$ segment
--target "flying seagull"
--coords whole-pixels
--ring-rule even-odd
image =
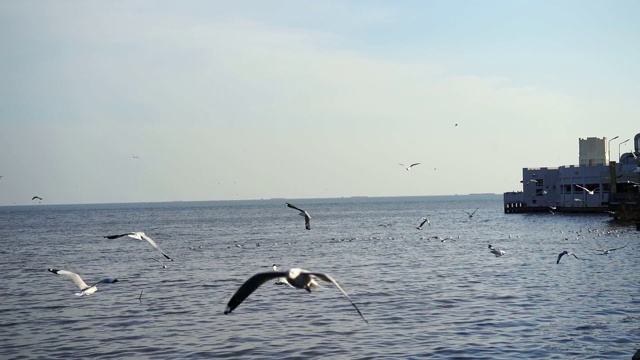
[[[506,252],[504,250],[493,248],[491,244],[489,244],[488,247],[489,248],[491,253],[498,257],[505,255]]]
[[[594,195],[595,191],[599,189],[599,187],[595,188],[594,190],[590,190],[585,187],[575,184],[573,184],[577,187],[584,190],[590,195]]]
[[[40,197],[38,196],[33,196],[32,199],[32,201],[36,199],[39,199],[40,201],[44,200]]]
[[[304,216],[305,220],[305,228],[308,230],[312,229],[311,228],[310,221],[311,217],[308,212],[297,207],[289,203],[285,203],[288,207],[299,211],[299,215]]]
[[[426,223],[428,223],[429,226],[430,224],[430,222],[428,218],[425,217],[421,219],[421,222],[417,228],[418,230],[422,230],[423,225]]]
[[[556,263],[557,265],[562,257],[562,256],[566,255],[570,256],[569,255],[573,256],[577,259],[580,260],[576,255],[565,250],[566,251],[564,251],[558,255],[557,261]]]
[[[600,256],[601,255],[607,255],[611,252],[615,250],[621,249],[626,247],[628,244],[628,243],[624,245],[624,246],[616,248],[608,249],[597,249],[595,250],[601,252]]]
[[[129,232],[129,233],[113,235],[106,236],[102,236],[107,239],[114,239],[126,236],[139,240],[145,240],[151,244],[156,249],[161,252],[164,257],[172,261],[173,261],[173,259],[164,253],[164,251],[156,244],[154,240],[149,237],[143,232]]]
[[[293,268],[286,271],[280,271],[257,273],[244,282],[232,297],[228,303],[224,313],[227,314],[231,312],[237,307],[253,292],[261,285],[269,280],[284,277],[289,284],[294,287],[300,289],[304,289],[310,293],[312,288],[319,287],[315,279],[317,278],[327,282],[333,283],[343,294],[353,306],[364,321],[368,323],[356,305],[349,296],[335,280],[327,274],[316,272],[312,272],[298,268]]]
[[[405,167],[405,170],[409,171],[412,167],[421,164],[419,163],[414,163],[408,166],[403,165],[405,164],[400,163],[399,165]]]
[[[103,283],[114,283],[119,281],[116,279],[110,278],[106,278],[97,282],[90,286],[87,285],[78,274],[69,271],[63,270],[53,269],[49,268],[48,271],[58,275],[61,275],[73,281],[76,286],[81,290],[79,293],[75,293],[75,295],[80,296],[86,295],[86,296],[90,295],[94,293],[98,290],[97,285]]]
[[[474,214],[475,214],[478,209],[477,207],[473,212],[470,213],[464,210],[461,211],[465,212],[469,217],[470,218],[472,218]]]
[[[132,158],[135,159],[142,159],[134,154],[132,154]]]

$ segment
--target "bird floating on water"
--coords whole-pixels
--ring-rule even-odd
[[[106,236],[102,236],[107,239],[114,239],[126,236],[139,240],[145,240],[151,244],[156,249],[161,252],[164,257],[172,261],[174,260],[166,254],[164,252],[156,243],[154,240],[149,237],[143,232],[130,232],[129,233],[119,234]]]
[[[488,247],[489,248],[491,253],[498,257],[505,255],[506,253],[504,250],[493,248],[491,244],[489,244]]]
[[[119,281],[113,278],[106,278],[97,282],[90,286],[87,285],[78,274],[69,271],[49,268],[48,271],[53,273],[59,275],[63,276],[73,281],[74,284],[81,290],[79,293],[75,293],[75,295],[80,296],[86,296],[90,295],[94,293],[98,290],[97,285],[103,283],[114,283]]]
[[[560,260],[564,255],[573,256],[577,259],[580,260],[574,253],[569,252],[565,250],[566,251],[564,251],[558,255],[557,261],[556,264],[559,264]]]
[[[409,170],[414,166],[421,164],[419,163],[414,163],[408,166],[403,165],[405,164],[400,163],[399,165],[405,167],[406,172],[407,171],[411,171]]]
[[[312,229],[311,228],[310,221],[311,217],[308,212],[293,205],[289,203],[285,203],[288,207],[299,211],[299,215],[304,216],[305,220],[305,228],[308,230]]]
[[[315,278],[334,284],[343,294],[356,310],[362,319],[368,323],[356,305],[338,283],[337,281],[327,274],[318,272],[312,272],[298,268],[293,268],[286,271],[278,271],[258,273],[252,276],[242,284],[238,290],[234,294],[228,303],[226,308],[223,314],[228,314],[236,308],[259,287],[264,283],[270,280],[284,277],[289,285],[299,289],[304,289],[311,294],[311,288],[318,288]]]

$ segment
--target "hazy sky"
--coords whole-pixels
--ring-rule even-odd
[[[640,1],[226,1],[0,1],[0,205],[31,204],[32,195],[44,197],[43,204],[322,197],[432,195],[520,190],[521,168],[578,164],[578,138],[621,136],[612,142],[612,156],[617,158],[619,143],[640,131]],[[397,164],[422,163],[408,172]],[[622,145],[622,152],[630,150],[632,141]]]

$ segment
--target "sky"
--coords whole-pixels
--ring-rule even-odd
[[[611,142],[611,157],[632,149],[633,136],[640,131],[640,1],[527,1],[268,1],[60,1],[0,0],[0,205],[41,204],[31,197],[40,195],[43,204],[65,204],[370,196],[408,196],[492,193],[521,190],[522,168],[578,164],[579,138],[620,136]],[[421,163],[406,171],[400,164]]]

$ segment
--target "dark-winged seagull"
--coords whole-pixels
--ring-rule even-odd
[[[164,251],[156,244],[154,240],[149,237],[143,232],[128,232],[130,233],[119,234],[106,236],[102,236],[107,239],[114,239],[126,236],[139,240],[145,240],[151,244],[156,249],[161,252],[164,257],[172,261],[173,261],[173,259],[164,253]]]
[[[312,272],[298,268],[293,268],[286,271],[282,271],[266,272],[255,274],[242,284],[229,301],[225,310],[224,314],[230,313],[237,307],[260,286],[267,281],[285,276],[287,283],[296,288],[306,290],[310,293],[312,288],[319,287],[315,279],[316,278],[332,283],[338,288],[353,306],[364,321],[368,323],[356,305],[349,296],[335,280],[327,274],[318,272]]]
[[[421,222],[417,228],[418,230],[422,230],[423,225],[426,223],[428,223],[430,225],[429,219],[425,217],[421,219]]]
[[[405,167],[405,170],[408,171],[414,166],[421,164],[419,163],[414,163],[408,166],[403,165],[405,164],[400,163],[399,165]]]
[[[607,255],[611,252],[620,249],[625,248],[628,244],[628,243],[623,246],[615,248],[607,249],[596,249],[596,251],[600,252],[600,255]]]
[[[41,202],[43,199],[41,197],[37,196],[33,196],[31,200],[39,199]]]
[[[556,264],[560,264],[559,263],[561,259],[564,255],[569,255],[573,256],[577,259],[580,260],[576,255],[572,253],[565,250],[566,251],[564,251],[558,255]]]
[[[470,213],[464,210],[461,210],[469,216],[469,218],[472,218],[474,214],[475,214],[478,209],[477,207],[473,212]]]
[[[68,271],[64,270],[52,269],[48,269],[48,271],[58,275],[61,275],[73,281],[76,286],[81,290],[79,293],[75,293],[75,295],[80,296],[86,296],[90,295],[94,293],[98,290],[97,285],[103,283],[114,283],[119,281],[114,278],[106,278],[97,282],[90,286],[87,285],[78,274]]]
[[[312,229],[311,228],[310,221],[311,217],[308,212],[297,207],[289,203],[285,203],[288,207],[299,211],[299,215],[304,216],[305,220],[305,228],[308,230]]]
[[[493,248],[491,244],[489,244],[488,247],[489,248],[491,253],[498,257],[505,255],[506,252],[504,250]]]

